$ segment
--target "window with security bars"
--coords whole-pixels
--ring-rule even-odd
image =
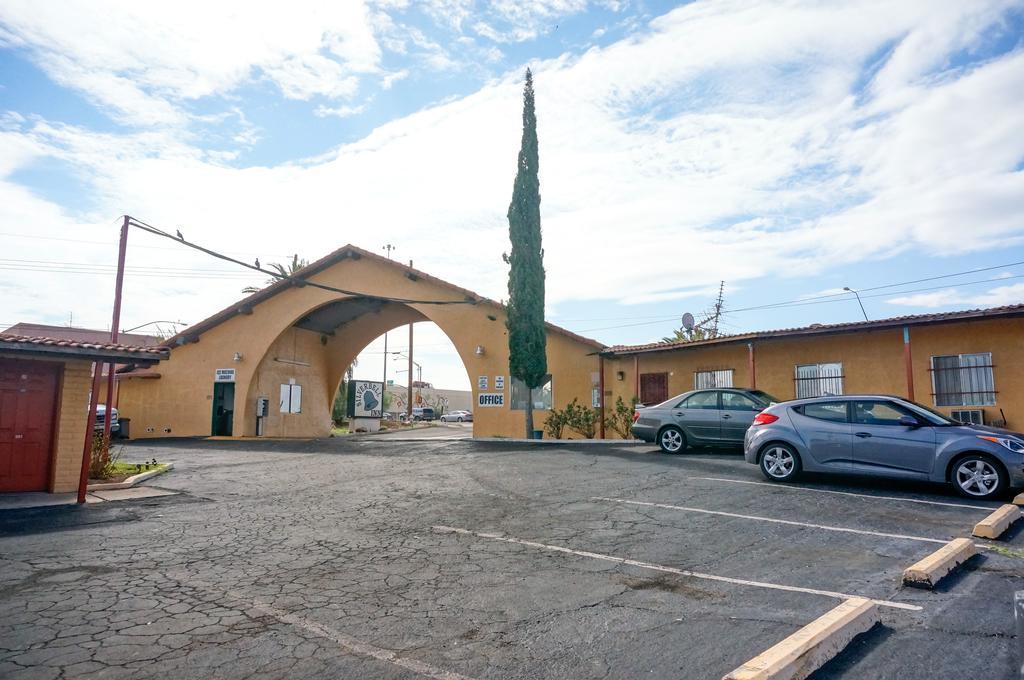
[[[991,353],[976,353],[956,355],[931,357],[931,367],[934,401],[936,406],[973,406],[996,405],[996,392],[994,386],[993,366]]]
[[[796,399],[823,396],[843,395],[843,368],[841,362],[831,362],[796,366],[795,389]]]
[[[720,388],[733,387],[733,369],[719,369],[717,370],[709,370],[695,371],[694,376],[694,388],[699,389]]]

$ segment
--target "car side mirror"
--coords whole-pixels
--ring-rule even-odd
[[[911,428],[916,428],[920,427],[920,423],[917,419],[912,416],[908,415],[904,415],[899,418],[899,424]]]

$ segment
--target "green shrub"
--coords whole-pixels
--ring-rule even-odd
[[[618,434],[622,439],[633,439],[631,427],[635,407],[639,400],[634,397],[627,406],[620,395],[616,400],[614,407],[605,419],[605,427]]]
[[[590,439],[595,437],[597,426],[599,422],[599,413],[596,409],[580,404],[575,397],[566,408],[564,412],[565,416],[566,425],[586,438]]]

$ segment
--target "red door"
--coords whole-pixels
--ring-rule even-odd
[[[648,373],[640,375],[640,400],[642,404],[649,406],[661,403],[668,399],[668,373]]]
[[[0,492],[21,491],[44,491],[48,489],[52,447],[53,423],[58,381],[58,366],[38,362],[25,362],[0,359]]]

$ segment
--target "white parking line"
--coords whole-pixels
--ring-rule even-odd
[[[980,511],[991,512],[992,507],[983,506],[961,503],[944,502],[900,497],[883,496],[805,487],[801,486],[787,485],[769,482],[760,482],[725,478],[694,476],[690,476],[686,479],[692,479],[740,484],[766,486],[781,490],[802,491],[849,496],[877,500],[889,500],[948,507],[963,508]]]
[[[283,623],[291,625],[333,642],[350,654],[368,657],[404,668],[420,675],[438,680],[472,680],[466,676],[451,671],[447,671],[417,660],[402,657],[393,652],[350,637],[340,632],[316,622],[282,610],[256,600],[252,600],[253,608],[266,614]],[[243,597],[229,594],[240,599]]]
[[[752,587],[825,596],[843,600],[862,596],[829,591],[728,577],[692,571],[604,554],[584,551],[489,533],[477,532],[465,529],[440,525],[434,525],[433,529],[441,532],[465,535],[545,550],[617,563],[682,576]],[[911,611],[922,611],[920,606],[884,600],[870,600],[880,606]]]
[[[882,537],[941,544],[946,544],[949,539],[938,539],[908,535],[872,531],[787,520],[748,515],[683,506],[603,497],[592,497],[590,499],[623,504],[684,511],[723,516],[734,518],[774,523],[839,532]]]

